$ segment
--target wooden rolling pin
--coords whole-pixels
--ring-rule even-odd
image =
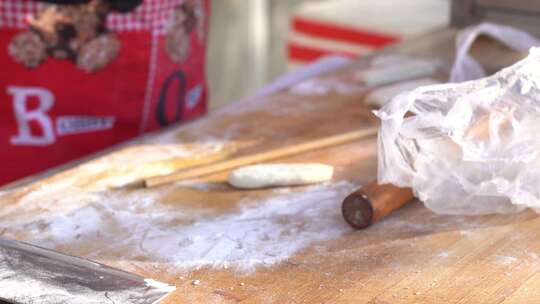
[[[351,226],[357,229],[363,229],[379,221],[404,205],[412,201],[414,196],[411,188],[402,188],[389,184],[379,185],[375,180],[354,192],[344,199],[342,206],[342,212],[345,219]],[[490,115],[484,115],[467,132],[465,137],[469,140],[489,140],[490,119]],[[502,117],[498,126],[500,131],[510,126],[512,109],[505,109],[497,111]]]
[[[356,229],[363,229],[379,221],[394,211],[413,200],[414,196],[411,188],[402,188],[389,184],[379,185],[375,180],[354,192],[345,198],[342,204],[342,212],[346,222]]]
[[[158,186],[183,180],[212,174],[222,172],[231,169],[246,165],[258,163],[299,154],[315,150],[334,146],[369,137],[377,134],[378,127],[372,127],[364,129],[350,132],[338,135],[323,138],[303,143],[246,156],[236,158],[204,166],[197,167],[180,171],[167,175],[148,178],[143,181],[144,187],[151,187]]]

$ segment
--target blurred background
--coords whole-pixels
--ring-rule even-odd
[[[410,0],[406,1],[386,0],[369,1],[365,0],[211,0],[212,10],[209,47],[207,61],[207,72],[210,88],[210,109],[214,109],[229,102],[248,96],[277,76],[307,64],[325,55],[336,54],[352,58],[357,58],[376,50],[413,37],[429,33],[448,25],[450,17],[450,0]]]

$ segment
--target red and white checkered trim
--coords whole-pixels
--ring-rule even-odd
[[[26,20],[31,14],[36,12],[38,5],[35,1],[20,1],[4,0],[0,0],[0,28],[24,28],[26,25]]]
[[[161,33],[165,32],[167,23],[169,16],[173,9],[185,0],[145,0],[142,5],[137,8],[134,12],[126,14],[113,13],[109,15],[107,22],[107,27],[112,30],[121,32],[128,31],[149,31]]]
[[[185,0],[145,0],[134,12],[125,14],[112,13],[108,16],[107,23],[107,28],[113,31],[120,32],[145,31],[157,32],[161,34],[165,32],[168,18],[174,7],[182,3]],[[0,28],[11,28],[22,29],[26,28],[28,18],[35,14],[39,6],[37,2],[29,0],[0,0]]]

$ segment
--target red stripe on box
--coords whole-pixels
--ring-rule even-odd
[[[368,45],[377,47],[381,47],[400,41],[399,37],[392,35],[379,33],[371,31],[367,31],[356,29],[352,29],[341,25],[337,25],[323,22],[310,20],[302,18],[296,17],[292,20],[294,30],[302,33],[334,40],[338,40],[364,45]]]
[[[300,61],[312,61],[324,56],[331,55],[339,55],[348,57],[355,58],[359,57],[359,54],[356,54],[348,52],[337,51],[327,50],[316,48],[303,46],[292,43],[288,44],[288,54],[289,59]]]

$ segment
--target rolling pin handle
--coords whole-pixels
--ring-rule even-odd
[[[367,196],[361,192],[360,193],[361,189],[346,197],[342,205],[342,212],[345,219],[347,223],[356,229],[362,229],[367,227],[372,224],[373,214],[373,210],[372,205]]]
[[[347,223],[356,229],[363,229],[380,220],[412,200],[414,197],[412,190],[409,188],[402,188],[389,184],[380,185],[373,181],[354,192],[345,198],[342,205],[342,210],[343,216]]]

